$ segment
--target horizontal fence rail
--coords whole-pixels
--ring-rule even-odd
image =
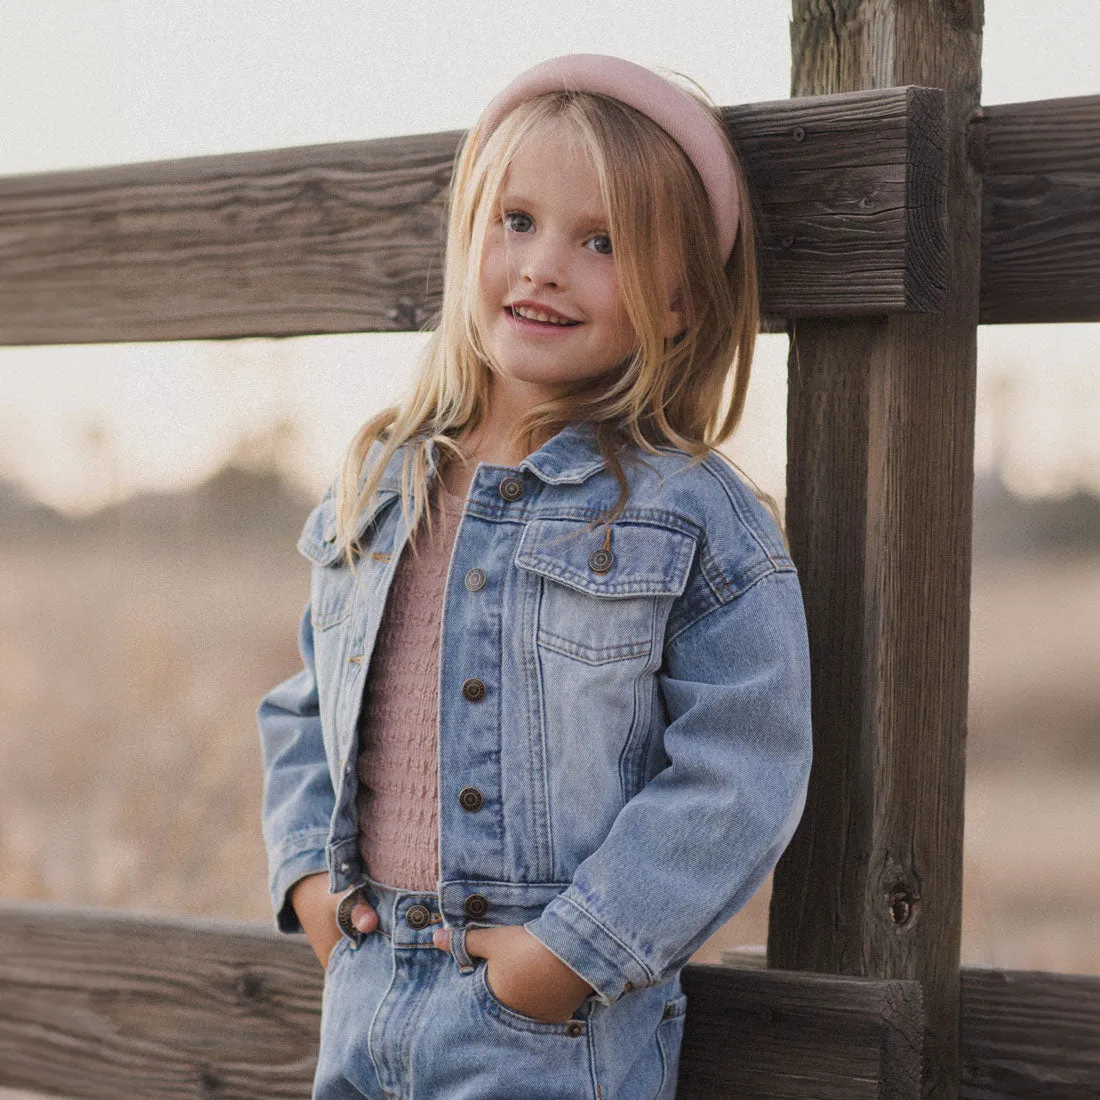
[[[81,343],[414,330],[430,324],[439,306],[445,193],[461,131],[426,135],[0,178],[0,344]],[[774,319],[802,315],[868,315],[939,308],[943,294],[946,105],[941,90],[905,87],[725,108],[729,129],[744,157],[760,211],[763,310]]]
[[[974,131],[973,153],[983,172],[980,320],[984,323],[1013,322],[1079,322],[1100,320],[1100,95],[986,107]]]
[[[283,936],[267,926],[9,901],[0,903],[0,1085],[70,1098],[244,1100],[309,1096],[319,1024],[322,973],[303,938]],[[761,969],[756,960],[731,951],[728,966],[687,966],[682,981],[690,1002],[682,1052],[680,1100],[763,1095],[781,1100],[905,1100],[919,1096],[922,1017],[919,983]],[[962,1093],[967,1100],[1039,1096],[1059,1100],[1100,1096],[1100,978],[963,968],[962,977]]]
[[[0,1086],[25,1088],[49,1095],[120,1100],[305,1098],[309,1096],[319,1031],[322,973],[303,937],[287,937],[265,926],[4,901],[0,906]],[[920,991],[917,983],[689,965],[682,981],[691,1003],[685,1030],[679,1096],[694,1098],[756,1096],[849,1100],[878,1097],[911,1100],[919,1098]],[[775,1073],[775,1085],[761,1092],[764,1075]]]

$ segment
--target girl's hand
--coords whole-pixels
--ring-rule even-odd
[[[468,955],[487,959],[486,979],[493,994],[507,1007],[520,1014],[551,1023],[566,1023],[593,988],[521,925],[503,925],[489,928],[472,928],[467,932],[466,945]],[[433,942],[438,949],[450,951],[450,934],[446,929],[434,933]]]
[[[343,934],[336,921],[336,910],[341,897],[328,893],[329,877],[327,871],[308,876],[298,881],[291,889],[289,896],[292,906],[313,949],[323,967],[327,967],[329,955]],[[371,905],[360,899],[352,910],[351,919],[356,928],[365,933],[372,931],[378,926],[378,915]]]

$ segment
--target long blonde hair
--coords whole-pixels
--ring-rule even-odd
[[[360,516],[373,506],[382,475],[394,453],[408,442],[399,485],[408,530],[432,524],[427,476],[431,444],[462,459],[455,437],[478,430],[488,408],[492,366],[475,324],[477,284],[486,232],[512,159],[522,144],[547,122],[565,122],[590,157],[606,204],[620,291],[637,337],[637,349],[619,369],[579,384],[570,394],[543,402],[521,416],[510,440],[530,454],[535,438],[549,438],[572,420],[590,421],[601,454],[620,487],[619,499],[592,526],[620,516],[630,493],[620,460],[630,442],[651,455],[660,445],[677,447],[699,463],[732,435],[742,415],[759,321],[758,284],[754,222],[744,173],[716,108],[702,100],[728,150],[738,180],[740,229],[727,262],[720,255],[708,198],[696,171],[674,140],[657,124],[617,99],[586,92],[559,92],[525,101],[506,117],[479,149],[482,120],[468,135],[457,153],[450,191],[442,305],[408,400],[383,410],[359,428],[344,457],[336,492],[337,532],[352,569],[361,547],[356,531]],[[657,260],[663,247],[679,272],[683,333],[666,340],[661,327],[668,303]],[[382,445],[369,471],[362,469],[375,442]],[[723,390],[732,371],[732,393],[723,412]]]

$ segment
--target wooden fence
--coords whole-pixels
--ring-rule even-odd
[[[959,968],[976,324],[1100,320],[1100,97],[980,108],[980,0],[918,5],[892,0],[845,4],[793,0],[793,100],[725,109],[760,206],[765,327],[790,332],[788,524],[811,623],[816,761],[804,820],[775,874],[766,969],[735,958],[727,966],[688,966],[683,979],[689,999],[680,1097],[1094,1098],[1100,1095],[1100,979]],[[443,198],[459,133],[441,134],[0,179],[0,344],[172,340],[418,329],[438,307]],[[306,946],[263,928],[6,902],[0,906],[0,1083],[71,1097],[302,1097],[308,1094],[319,1014],[320,973]]]

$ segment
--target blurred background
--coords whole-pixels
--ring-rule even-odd
[[[296,624],[308,592],[308,565],[293,549],[301,525],[357,426],[408,386],[423,335],[0,349],[0,896],[271,922],[260,823],[260,759],[254,712],[261,694],[297,669]],[[6,0],[0,10],[0,175],[463,128],[509,77],[545,56],[574,51],[608,52],[691,75],[720,103],[787,98],[789,86],[788,5],[778,2],[688,6],[644,0],[598,5],[572,0],[521,12],[482,2],[387,5],[331,0],[322,5],[111,0]],[[980,331],[963,948],[964,963],[1100,974],[1100,325],[994,327]],[[984,104],[1096,93],[1097,35],[1084,0],[1048,7],[1040,24],[1024,0],[986,2]],[[728,453],[780,502],[784,494],[786,337],[762,336],[745,423]],[[697,957],[715,962],[724,947],[765,942],[768,886]]]

